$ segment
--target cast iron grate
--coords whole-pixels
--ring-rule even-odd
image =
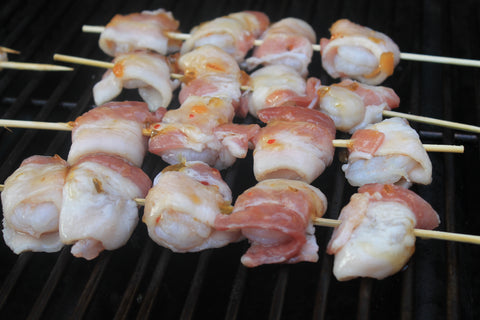
[[[97,259],[89,262],[73,258],[68,247],[55,254],[27,253],[16,256],[0,241],[0,319],[60,319],[75,318],[98,319],[142,319],[151,318],[174,319],[366,319],[474,319],[480,316],[479,250],[476,246],[418,239],[416,253],[404,271],[384,280],[361,279],[340,283],[331,274],[333,259],[322,252],[332,231],[319,227],[316,232],[320,250],[320,260],[317,264],[275,265],[249,269],[242,266],[239,259],[248,244],[238,243],[223,248],[192,254],[175,254],[154,244],[148,237],[144,226],[140,224],[127,245],[117,251],[104,253]],[[0,13],[0,45],[23,51],[15,60],[50,62],[55,52],[103,60],[109,59],[98,49],[96,36],[81,33],[82,24],[102,25],[117,13],[127,13],[162,7],[173,12],[185,33],[197,24],[231,12],[249,9],[264,11],[273,22],[288,16],[301,17],[313,26],[319,37],[325,35],[333,21],[345,17],[389,34],[404,51],[472,58],[480,57],[480,48],[476,43],[480,28],[480,5],[474,0],[459,2],[426,0],[420,3],[412,0],[395,2],[375,0],[345,1],[209,1],[85,1],[6,1]],[[71,73],[39,73],[4,70],[0,72],[0,117],[5,118],[63,122],[72,120],[93,106],[92,87],[104,71],[87,67],[78,67]],[[429,186],[415,188],[442,216],[441,230],[478,234],[479,226],[477,192],[479,153],[479,136],[413,123],[425,143],[465,144],[466,152],[462,155],[431,154],[435,181]],[[402,62],[386,85],[394,88],[402,99],[401,111],[478,125],[480,108],[479,71],[469,68]],[[34,154],[58,154],[64,158],[69,151],[70,133],[0,128],[0,181],[4,181],[18,166],[23,159]],[[328,217],[335,218],[355,190],[346,183],[339,162],[335,162],[315,183],[329,198]],[[250,155],[222,173],[236,196],[256,182],[251,171],[252,160]],[[150,154],[146,159],[143,169],[152,177],[166,165]],[[333,82],[323,71],[317,54],[310,67],[310,73],[326,83]],[[124,99],[137,99],[132,93],[125,93]]]

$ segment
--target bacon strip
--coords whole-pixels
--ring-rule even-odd
[[[361,187],[351,198],[349,203],[342,210],[338,219],[342,221],[340,226],[335,229],[327,248],[327,254],[335,254],[334,268],[333,272],[338,280],[343,281],[358,277],[369,277],[380,279],[387,277],[401,270],[408,261],[415,249],[415,239],[414,228],[432,229],[437,227],[440,222],[438,215],[428,203],[413,192],[407,189],[393,185],[373,184]]]
[[[93,89],[95,104],[100,105],[112,100],[119,95],[123,89],[138,89],[139,94],[148,105],[151,111],[155,111],[160,108],[167,108],[171,101],[173,92],[179,84],[179,80],[170,80],[171,69],[164,56],[158,54],[145,52],[135,52],[118,55],[113,61],[114,65],[113,69],[108,69],[103,76],[101,81],[96,84]]]
[[[205,45],[196,49],[181,56],[178,62],[178,68],[185,76],[179,96],[179,100],[181,104],[190,96],[216,97],[229,100],[237,111],[241,94],[240,88],[242,80],[244,76],[237,63],[231,56],[221,49],[211,45]]]
[[[359,188],[358,193],[367,193],[374,197],[380,195],[382,201],[395,201],[407,205],[415,215],[416,219],[415,228],[431,230],[437,228],[440,222],[438,215],[428,202],[425,201],[412,191],[408,189],[393,185],[369,184]]]
[[[390,110],[398,107],[400,102],[398,95],[390,88],[379,86],[371,86],[347,79],[330,86],[320,86],[317,92],[319,99],[318,109],[329,115],[334,121],[337,129],[344,132],[354,133],[357,130],[365,128],[367,125],[379,122],[383,119],[382,110]]]
[[[291,67],[304,77],[308,74],[308,69],[313,53],[313,49],[312,44],[316,43],[316,34],[312,27],[304,21],[296,18],[285,18],[273,24],[261,35],[262,45],[255,47],[252,57],[246,59],[247,68],[251,70],[255,68],[259,65],[286,65]]]
[[[112,102],[95,108],[78,117],[73,123],[72,136],[72,143],[68,158],[68,163],[73,164],[83,156],[90,154],[105,153],[119,156],[130,162],[138,167],[142,165],[147,149],[148,138],[144,136],[142,130],[148,127],[152,123],[160,121],[167,110],[162,108],[154,112],[150,112],[146,104],[142,102],[134,102],[126,101],[124,102]]]
[[[318,189],[303,182],[283,179],[273,179],[260,182],[255,186],[248,189],[238,197],[232,213],[228,215],[218,215],[215,220],[215,227],[219,230],[240,230],[244,236],[250,240],[251,246],[241,259],[242,264],[248,267],[253,267],[269,263],[296,263],[302,261],[316,262],[318,257],[313,225],[311,219],[323,215],[326,209],[327,202],[325,196]]]
[[[162,9],[151,11],[143,11],[140,13],[134,13],[126,15],[116,14],[106,26],[99,39],[99,46],[105,53],[111,56],[128,53],[138,50],[150,50],[165,55],[171,52],[179,50],[182,41],[177,40],[173,40],[166,36],[166,32],[174,32],[178,31],[179,23],[173,16],[171,12],[166,11]]]
[[[152,183],[148,176],[140,169],[129,164],[120,158],[108,155],[91,155],[84,157],[70,168],[68,173],[63,191],[63,204],[60,214],[59,227],[61,241],[67,244],[73,244],[71,251],[74,256],[84,258],[88,260],[95,258],[104,249],[113,250],[123,246],[128,240],[138,222],[138,209],[134,199],[145,197]]]
[[[360,186],[371,183],[398,184],[408,188],[412,183],[427,184],[431,183],[432,177],[432,165],[428,155],[424,148],[416,131],[410,127],[408,123],[405,119],[397,118],[390,118],[376,124],[367,126],[366,129],[357,131],[352,137],[353,144],[349,148],[350,153],[347,164],[343,165],[342,169],[345,173],[347,179],[352,186]]]
[[[254,40],[260,36],[266,29],[269,23],[269,19],[264,13],[256,11],[243,11],[234,13],[205,22],[192,29],[190,33],[191,36],[183,43],[181,50],[182,55],[198,47],[209,44],[220,48],[234,57],[237,62],[242,62],[247,52],[254,46]]]
[[[5,180],[4,188],[1,194],[3,213],[3,236],[6,244],[17,254],[26,251],[53,252],[58,251],[63,247],[58,231],[59,215],[62,205],[62,192],[68,168],[66,161],[56,155],[52,157],[44,156],[32,156],[24,160],[18,169]]]
[[[267,123],[267,126],[263,127],[255,138],[254,159],[254,174],[258,181],[275,178],[294,179],[310,183],[318,177],[333,160],[334,150],[332,142],[335,136],[335,127],[333,121],[326,115],[316,110],[297,107],[275,107],[261,110],[258,115],[261,120]]]
[[[331,39],[322,38],[320,41],[322,60],[322,65],[328,74],[334,78],[351,78],[370,85],[377,85],[381,83],[389,76],[393,74],[394,67],[400,62],[400,51],[398,47],[389,37],[384,34],[351,22],[346,19],[342,19],[335,22],[330,29]]]
[[[359,152],[368,153],[373,155],[383,143],[386,135],[381,132],[375,130],[367,129],[359,129],[353,134],[351,138],[352,144],[348,146],[349,153],[355,152]]]
[[[244,157],[247,152],[248,142],[256,131],[259,125],[232,125],[234,114],[234,109],[231,103],[224,99],[207,97],[189,96],[178,109],[168,111],[161,122],[150,126],[155,131],[149,141],[149,151],[162,157],[164,161],[170,164],[176,164],[185,161],[201,161],[220,170],[228,167],[234,163],[237,157]]]
[[[227,184],[223,181],[219,172],[204,163],[193,161],[167,167],[155,178],[154,186],[146,196],[143,220],[147,226],[149,235],[155,242],[176,252],[194,252],[210,248],[217,248],[239,240],[241,236],[238,231],[219,231],[214,228],[215,217],[231,210],[231,192]]]
[[[313,77],[306,80],[290,67],[282,65],[270,65],[257,70],[250,75],[249,87],[252,91],[245,91],[241,99],[241,108],[249,111],[253,116],[257,117],[257,113],[263,109],[281,106],[300,106],[309,108],[313,108],[317,103],[318,97],[316,93],[321,84],[319,79]]]

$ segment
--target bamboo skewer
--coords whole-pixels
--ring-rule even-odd
[[[109,69],[113,68],[114,67],[114,63],[91,59],[84,58],[67,55],[59,54],[54,54],[53,59],[56,61],[70,62],[71,63],[85,65],[102,68]]]
[[[0,119],[0,127],[11,128],[16,127],[16,128],[39,129],[52,130],[71,131],[73,127],[72,122],[48,122],[32,121],[18,120]],[[446,145],[424,144],[423,146],[427,152],[437,152],[460,153],[464,153],[464,145]],[[332,141],[332,142],[335,147],[347,147],[352,144],[352,140],[344,139],[336,139]],[[143,135],[150,136],[156,130],[145,129]]]
[[[480,133],[480,127],[471,125],[464,124],[456,122],[449,121],[414,115],[396,112],[394,111],[385,110],[381,113],[385,116],[390,117],[401,117],[412,121],[430,124],[433,125],[445,127],[459,130],[468,131],[476,133]]]
[[[439,152],[460,153],[464,153],[464,146],[462,145],[452,145],[430,144],[423,144],[423,146],[427,152]],[[348,139],[336,139],[332,141],[334,147],[343,147],[347,148],[351,145],[353,141]]]
[[[416,237],[423,238],[441,240],[452,241],[480,245],[480,236],[447,232],[434,230],[414,229],[414,233]],[[315,218],[313,221],[314,225],[318,226],[331,227],[338,227],[343,221],[333,219],[319,218]],[[135,200],[138,205],[143,206],[145,205],[145,199],[137,198]]]
[[[2,51],[8,53],[16,54],[20,54],[20,51],[19,51],[9,48],[1,46],[0,47],[0,51]]]
[[[402,113],[386,110],[381,113],[385,116],[390,117],[399,117],[407,119],[412,121],[425,123],[443,127],[453,128],[458,130],[469,131],[477,133],[480,133],[480,127],[476,126],[443,120],[436,119],[432,118],[413,115]],[[115,63],[101,61],[97,60],[78,57],[68,55],[58,54],[54,54],[54,60],[73,63],[78,64],[110,69],[114,67]],[[179,79],[181,80],[184,76],[181,74],[171,73],[170,76],[175,79]],[[245,91],[249,90],[253,90],[247,86],[241,86],[241,90]]]
[[[403,52],[399,54],[401,60],[424,62],[436,63],[441,64],[447,64],[463,66],[476,67],[480,67],[480,60],[467,59],[430,55],[410,53],[403,53]],[[82,27],[82,31],[88,33],[100,33],[106,28],[102,26],[97,26],[85,25]],[[185,40],[189,38],[190,34],[185,33],[171,32],[166,32],[167,37],[174,39],[181,40]],[[319,44],[313,44],[312,46],[314,51],[320,51],[321,48]],[[262,40],[257,39],[253,44],[257,46],[262,44]]]
[[[42,71],[72,71],[73,68],[68,67],[49,64],[31,63],[0,60],[0,68],[11,69],[23,70]],[[7,47],[0,46],[0,53],[20,54],[20,51],[15,50]]]
[[[69,122],[65,123],[59,122],[44,122],[36,121],[18,120],[0,119],[0,126],[7,128],[15,128],[38,129],[52,130],[67,131],[72,131],[73,125]]]
[[[115,64],[110,62],[106,62],[92,59],[77,57],[68,55],[58,54],[54,54],[53,59],[57,61],[69,62],[72,63],[90,66],[108,69],[110,69],[114,68]],[[184,76],[181,74],[170,73],[170,77],[176,79],[182,79]]]
[[[447,232],[434,230],[414,229],[414,233],[416,237],[441,240],[458,242],[474,244],[480,245],[480,236]],[[333,219],[321,218],[314,218],[313,223],[317,226],[332,227],[336,227],[340,225],[343,221]],[[134,201],[140,206],[145,206],[145,198],[135,198]],[[0,184],[0,191],[3,191],[4,185]]]
[[[475,244],[480,245],[480,236],[463,234],[432,230],[414,229],[414,233],[416,237],[423,238],[442,240],[459,242]],[[315,218],[313,222],[318,226],[332,227],[336,227],[342,224],[340,220],[321,218]]]
[[[9,69],[25,70],[40,71],[71,71],[74,69],[70,67],[68,67],[49,64],[31,63],[20,62],[8,61],[0,61],[0,68]]]

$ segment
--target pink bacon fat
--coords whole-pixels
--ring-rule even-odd
[[[245,237],[249,239],[251,246],[241,259],[242,264],[248,267],[255,267],[263,264],[280,263],[295,263],[303,261],[317,262],[318,258],[318,247],[316,243],[312,221],[313,217],[320,217],[324,214],[327,204],[326,198],[320,190],[304,182],[284,179],[263,180],[255,186],[248,189],[238,197],[232,213],[228,215],[219,215],[215,220],[215,227],[219,230],[240,230]]]
[[[432,180],[432,165],[428,155],[424,148],[416,131],[410,127],[406,119],[396,118],[389,118],[375,124],[369,125],[364,129],[356,130],[351,139],[352,143],[349,147],[348,163],[341,166],[349,183],[354,186],[359,186],[371,183],[395,184],[407,187],[414,183],[425,184],[430,184]]]
[[[339,219],[342,223],[335,229],[327,248],[327,254],[335,254],[333,273],[339,281],[349,280],[356,277],[367,277],[382,279],[401,270],[408,261],[415,250],[415,239],[414,228],[432,229],[438,226],[440,221],[438,215],[429,204],[413,192],[407,189],[393,185],[371,184],[359,188],[358,192],[351,197],[350,201],[341,211]]]
[[[250,79],[248,85],[250,90],[244,92],[240,102],[240,108],[249,111],[251,115],[257,117],[257,113],[261,110],[266,108],[282,106],[299,106],[311,108],[317,105],[318,98],[317,91],[320,87],[321,83],[319,79],[313,77],[306,80],[290,67],[282,65],[269,65],[255,71],[250,75]]]
[[[99,153],[85,156],[78,160],[76,164],[78,166],[85,162],[95,163],[110,169],[119,174],[119,175],[135,184],[139,191],[138,198],[144,198],[148,192],[152,184],[151,180],[140,168],[133,166],[127,162],[123,159],[109,154],[103,154]]]
[[[311,60],[313,53],[313,49],[312,44],[316,43],[316,34],[312,27],[304,21],[296,18],[285,18],[271,25],[264,33],[261,37],[262,43],[254,49],[253,56],[245,60],[248,69],[251,70],[261,64],[266,65],[277,64],[286,65],[291,67],[304,77],[308,74],[308,66]]]
[[[346,79],[332,86],[339,86],[350,90],[360,96],[366,106],[386,104],[385,110],[390,110],[399,107],[400,99],[393,89],[387,87],[381,86],[374,86],[362,83],[348,79]]]
[[[351,78],[370,85],[377,85],[381,83],[389,76],[393,74],[393,70],[400,60],[400,52],[398,47],[389,37],[384,34],[351,22],[346,19],[341,19],[334,23],[330,29],[331,39],[322,38],[320,41],[322,60],[322,64],[327,73],[334,78]]]
[[[176,164],[185,161],[201,161],[220,170],[232,165],[240,154],[246,155],[248,143],[245,139],[250,140],[257,129],[258,125],[233,125],[234,109],[230,102],[217,98],[190,96],[185,101],[180,108],[168,111],[161,122],[151,126],[152,132],[149,142],[149,152],[161,156],[163,160],[170,164]]]
[[[59,229],[62,242],[73,245],[71,249],[72,254],[77,257],[82,257],[88,260],[95,258],[104,249],[113,250],[123,246],[128,240],[138,222],[138,209],[134,198],[144,198],[152,184],[151,180],[141,169],[131,165],[119,157],[103,154],[84,156],[72,166],[67,176],[63,192],[63,205],[60,215],[60,222]]]
[[[59,237],[58,228],[59,215],[62,205],[62,192],[68,168],[68,163],[57,155],[52,157],[36,155],[25,159],[17,170],[5,180],[5,185],[1,195],[3,211],[3,234],[5,242],[16,254],[26,251],[54,252],[59,250],[64,246]]]
[[[182,55],[198,47],[209,44],[220,48],[234,57],[237,62],[242,62],[247,52],[254,46],[254,40],[262,34],[268,26],[269,22],[269,18],[263,13],[256,11],[244,11],[233,13],[226,16],[217,18],[213,20],[205,22],[194,28],[190,32],[191,36],[183,43],[181,50]]]
[[[240,87],[243,80],[249,77],[245,73],[241,71],[235,59],[220,48],[210,45],[204,45],[196,49],[181,56],[178,62],[178,67],[185,76],[182,81],[182,88],[179,94],[179,100],[182,104],[188,96],[198,96],[217,97],[230,100],[233,106],[237,109],[241,94]]]
[[[150,237],[158,244],[168,248],[175,252],[194,252],[211,248],[218,248],[240,239],[241,235],[239,231],[219,231],[214,228],[214,221],[216,216],[222,213],[231,212],[231,202],[232,198],[230,189],[227,184],[223,181],[219,171],[210,167],[203,162],[193,161],[167,167],[155,178],[154,185],[146,197],[143,221],[147,226]]]
[[[68,163],[73,164],[84,155],[98,153],[107,153],[119,156],[137,166],[141,166],[147,150],[148,137],[143,136],[142,130],[146,128],[152,123],[161,121],[166,110],[162,108],[154,112],[150,112],[146,103],[125,101],[126,102],[111,102],[95,108],[78,117],[73,123],[72,136],[72,144],[68,158]]]
[[[179,80],[171,80],[171,68],[164,56],[154,53],[137,51],[118,55],[113,61],[114,65],[112,69],[108,69],[103,76],[101,81],[95,84],[93,91],[94,99],[96,104],[100,105],[112,100],[119,95],[120,95],[123,89],[138,89],[139,94],[148,105],[151,111],[155,111],[160,108],[167,108],[172,99],[172,93],[179,85]]]
[[[359,188],[358,193],[368,193],[375,199],[380,198],[376,201],[395,201],[403,204],[409,207],[415,215],[416,219],[415,228],[432,230],[439,226],[440,220],[438,215],[431,205],[412,191],[408,189],[394,185],[368,184]]]
[[[335,137],[335,127],[333,121],[326,115],[316,110],[299,107],[278,107],[265,109],[259,112],[259,118],[268,125],[262,128],[255,139],[254,160],[254,174],[258,181],[275,178],[294,179],[310,183],[318,177],[333,160],[334,150],[332,141]]]
[[[161,9],[153,11],[143,11],[140,13],[134,13],[126,15],[116,14],[106,26],[99,39],[99,46],[105,53],[111,56],[132,52],[136,50],[150,50],[163,55],[180,49],[181,41],[168,38],[165,32],[174,32],[178,30],[179,22],[173,17],[172,13]]]
[[[340,83],[329,86],[321,86],[317,91],[319,98],[318,106],[321,111],[327,114],[333,119],[338,130],[351,133],[363,128],[370,124],[380,122],[383,116],[382,114],[383,110],[390,110],[398,107],[400,102],[398,95],[390,88],[379,86],[371,86],[347,79],[340,82]]]

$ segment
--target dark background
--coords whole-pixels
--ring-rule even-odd
[[[480,246],[418,238],[416,253],[403,271],[382,281],[360,279],[340,283],[331,275],[332,259],[323,253],[332,230],[318,226],[316,232],[320,250],[318,263],[302,263],[295,265],[275,265],[246,269],[240,263],[240,257],[247,247],[245,242],[199,253],[175,254],[149,241],[145,226],[141,223],[126,246],[113,252],[106,252],[91,262],[71,257],[68,247],[56,254],[28,253],[17,256],[0,239],[0,319],[44,318],[49,319],[83,318],[92,319],[128,318],[196,319],[385,319],[478,319],[480,315],[480,289],[479,282]],[[54,52],[107,61],[111,60],[97,46],[98,35],[81,33],[82,24],[104,25],[117,13],[123,14],[160,8],[172,11],[183,33],[202,22],[230,13],[247,9],[266,12],[272,23],[288,16],[304,19],[312,25],[318,37],[329,37],[328,28],[336,19],[345,18],[387,34],[398,44],[402,52],[480,59],[480,5],[478,1],[386,1],[382,0],[334,1],[238,1],[230,0],[194,1],[40,1],[3,1],[0,12],[0,45],[21,51],[21,55],[9,55],[9,60],[51,63]],[[478,203],[479,145],[478,135],[412,122],[412,126],[419,132],[424,143],[464,144],[465,154],[429,153],[435,170],[432,185],[412,188],[438,211],[442,219],[439,229],[470,234],[480,234],[480,212]],[[105,70],[75,65],[75,71],[64,73],[0,70],[0,118],[63,122],[73,120],[93,106],[92,89]],[[399,111],[476,125],[480,125],[479,69],[417,62],[401,61],[394,73],[383,85],[393,88],[402,99]],[[4,181],[26,157],[36,154],[67,156],[70,144],[70,133],[19,129],[0,129],[0,181]],[[337,151],[334,163],[313,184],[321,189],[330,201],[327,217],[335,218],[355,190],[347,184],[340,168],[341,151]],[[252,171],[252,160],[250,155],[222,173],[236,196],[255,183]],[[320,78],[325,85],[335,82],[322,70],[319,54],[315,52],[309,75]],[[165,165],[158,156],[148,155],[143,169],[153,178]],[[139,99],[134,91],[125,93],[117,99]],[[175,98],[171,106],[179,106]]]

